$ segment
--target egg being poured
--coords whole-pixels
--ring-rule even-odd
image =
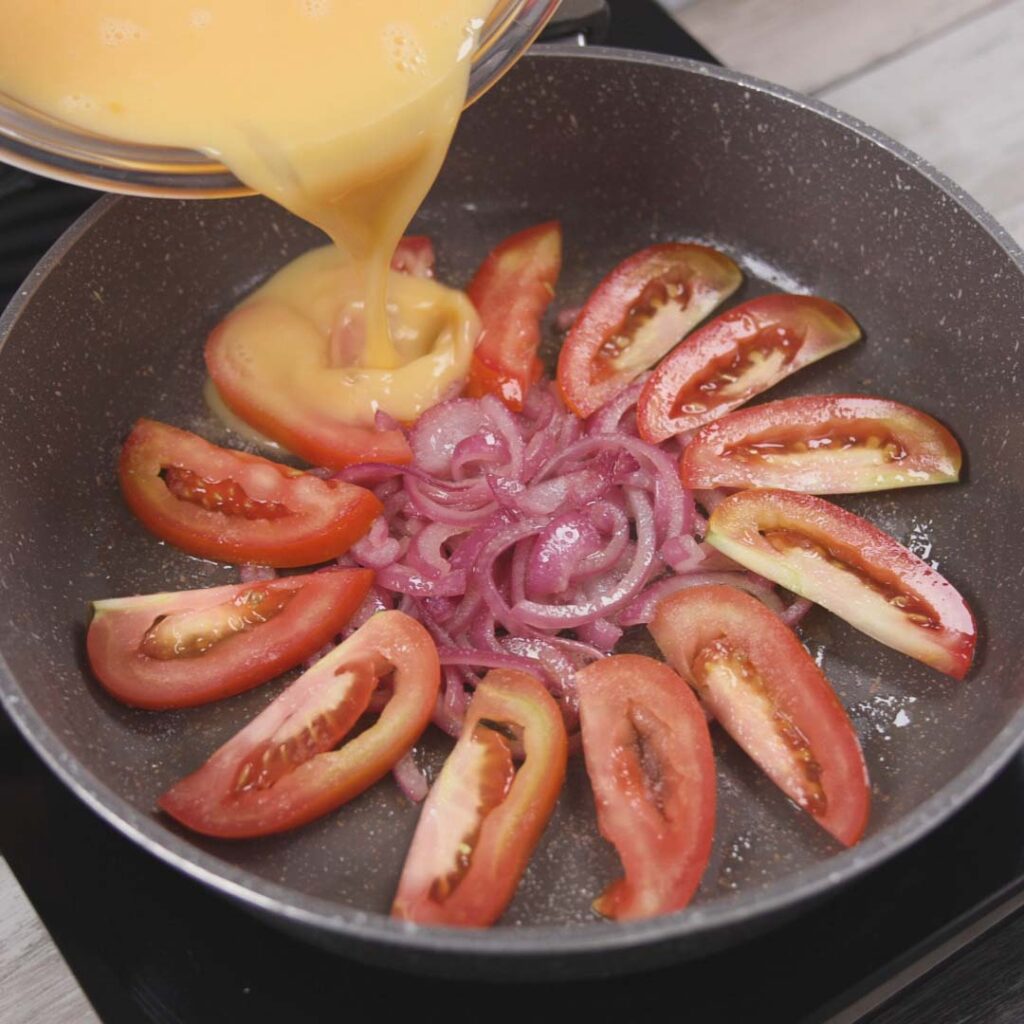
[[[222,161],[241,181],[326,232],[334,246],[301,257],[272,278],[227,319],[215,335],[225,356],[219,365],[207,357],[214,380],[230,411],[295,451],[295,417],[315,420],[328,448],[332,425],[372,430],[377,412],[408,423],[465,377],[479,323],[466,296],[429,280],[405,278],[389,270],[390,257],[441,166],[466,97],[470,64],[478,32],[496,0],[198,0],[0,0],[0,90],[27,105],[84,129],[122,140],[199,149]],[[351,461],[343,451],[330,464]],[[230,364],[231,380],[218,372]]]

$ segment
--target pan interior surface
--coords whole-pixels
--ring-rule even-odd
[[[790,378],[771,397],[839,391],[891,397],[937,416],[958,436],[968,458],[964,484],[844,498],[840,503],[883,527],[948,576],[974,607],[982,630],[976,668],[958,684],[869,640],[821,610],[807,618],[803,636],[852,714],[872,774],[874,811],[863,845],[845,853],[789,802],[718,731],[719,813],[713,858],[691,911],[654,922],[620,927],[596,919],[589,903],[619,871],[615,854],[597,833],[589,787],[577,758],[556,813],[501,926],[485,934],[453,934],[398,926],[385,917],[418,813],[389,778],[338,812],[294,833],[240,844],[190,837],[154,811],[155,797],[201,762],[280,691],[280,682],[198,710],[151,713],[120,707],[90,678],[83,659],[88,600],[236,581],[238,570],[193,559],[150,537],[120,501],[115,470],[120,442],[140,415],[160,419],[238,447],[202,405],[202,342],[222,315],[285,261],[320,241],[314,231],[260,199],[206,202],[106,201],[57,246],[8,313],[0,361],[0,651],[8,669],[0,672],[7,706],[47,759],[78,792],[152,851],[283,921],[341,945],[501,955],[587,954],[662,942],[682,956],[719,944],[880,861],[942,819],[988,778],[1013,750],[1024,718],[1024,636],[1018,624],[1024,545],[1016,526],[1024,500],[1024,419],[1018,413],[1024,274],[1013,250],[930,172],[862,131],[757,83],[672,59],[548,52],[529,57],[465,115],[444,170],[414,227],[436,240],[440,279],[462,285],[490,247],[510,232],[555,216],[565,225],[566,259],[556,307],[576,306],[619,259],[656,240],[694,239],[719,247],[741,262],[747,281],[732,303],[772,290],[801,290],[835,299],[864,327],[865,341]],[[431,736],[425,755],[438,765],[447,744]],[[558,350],[551,328],[546,355]]]

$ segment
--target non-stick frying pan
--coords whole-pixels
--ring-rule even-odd
[[[388,780],[331,816],[293,834],[235,844],[190,837],[153,811],[155,796],[201,761],[280,690],[277,683],[206,708],[159,714],[125,709],[90,680],[82,654],[88,599],[230,581],[237,571],[186,557],[150,537],[121,504],[115,477],[117,447],[136,417],[150,415],[229,442],[201,404],[202,346],[207,332],[231,306],[284,261],[320,241],[312,230],[259,199],[203,203],[105,199],[69,232],[35,271],[0,324],[0,686],[8,711],[47,762],[95,810],[150,851],[281,926],[345,952],[419,970],[530,976],[622,970],[719,948],[798,910],[912,843],[980,788],[1012,753],[1024,729],[1024,635],[1020,627],[1024,550],[1019,525],[1024,492],[1024,422],[1018,403],[1024,329],[1024,263],[1020,251],[977,205],[914,156],[836,111],[742,76],[677,59],[596,50],[537,52],[464,117],[447,164],[416,224],[439,244],[442,278],[462,282],[496,240],[532,222],[557,216],[566,224],[567,258],[558,305],[574,306],[619,259],[656,239],[700,239],[731,252],[748,274],[736,302],[767,290],[801,288],[839,300],[865,327],[864,342],[793,377],[772,396],[841,390],[895,397],[949,423],[968,453],[965,483],[842,500],[938,564],[975,606],[983,632],[976,669],[958,684],[878,645],[821,611],[807,618],[805,633],[860,729],[875,788],[868,837],[843,853],[721,737],[717,737],[720,807],[715,853],[696,902],[683,914],[621,926],[594,919],[589,902],[619,868],[597,831],[586,775],[576,763],[554,819],[502,924],[484,933],[411,928],[385,916],[418,812]]]

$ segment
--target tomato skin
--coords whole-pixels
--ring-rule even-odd
[[[796,635],[757,599],[731,586],[713,585],[686,589],[661,601],[648,628],[665,657],[697,691],[708,710],[784,792],[845,846],[854,845],[863,835],[870,811],[870,790],[867,772],[857,735],[839,699]],[[750,683],[744,673],[726,672],[721,679],[701,671],[702,654],[724,648],[738,653],[747,672],[753,671],[761,682]]]
[[[589,416],[628,386],[633,379],[656,362],[740,286],[742,275],[735,263],[722,253],[704,246],[676,242],[652,246],[628,257],[608,274],[593,291],[569,330],[558,359],[557,381],[566,405],[582,418]],[[653,304],[655,313],[639,327],[627,327],[628,318],[643,304]],[[605,350],[625,330],[632,343],[614,357]],[[649,291],[663,289],[670,284],[678,293],[647,298]]]
[[[379,430],[369,426],[342,423],[293,403],[284,415],[279,406],[267,401],[265,390],[228,343],[227,325],[262,316],[259,304],[252,301],[236,309],[210,333],[205,349],[207,370],[219,397],[233,414],[255,429],[313,465],[342,469],[351,464],[367,461],[406,464],[412,461],[412,454],[403,432],[397,429]],[[428,236],[405,236],[400,241],[390,263],[392,270],[416,277],[433,278],[435,262],[434,245]]]
[[[594,903],[596,912],[616,920],[641,919],[685,908],[699,884],[711,853],[715,821],[716,785],[715,766],[707,721],[696,698],[680,677],[665,664],[644,656],[621,654],[594,661],[576,674],[584,755],[594,794],[601,833],[617,848],[626,876],[612,883]],[[660,810],[652,796],[639,746],[658,761],[658,790]]]
[[[111,695],[130,705],[155,710],[197,706],[254,688],[312,656],[340,632],[367,595],[374,574],[367,570],[342,569],[262,582],[99,601],[93,603],[94,614],[87,635],[87,652],[94,675]],[[249,631],[226,637],[202,655],[162,660],[146,655],[141,646],[156,618],[182,612],[217,608],[255,591],[290,598],[281,612]]]
[[[307,566],[337,557],[366,532],[382,505],[370,491],[344,482],[324,480],[257,456],[221,448],[191,433],[153,420],[139,419],[123,445],[118,471],[124,499],[131,510],[153,534],[193,555],[224,562],[262,564],[277,567]],[[262,519],[210,509],[175,496],[164,478],[171,468],[205,481],[234,481],[250,499],[273,509],[274,518]]]
[[[733,560],[835,613],[874,639],[960,680],[965,676],[972,663],[977,634],[974,618],[964,599],[946,579],[886,533],[859,517],[817,497],[778,490],[739,491],[723,501],[711,515],[706,541]],[[932,624],[924,627],[907,617],[911,612],[923,615]]]
[[[642,437],[652,443],[660,443],[669,437],[695,429],[721,416],[805,366],[854,343],[862,336],[859,327],[842,307],[824,299],[800,295],[772,294],[747,301],[725,312],[682,341],[657,368],[645,384],[637,403],[638,428]],[[730,365],[750,351],[771,352],[771,361],[746,362],[745,373],[735,374]],[[704,408],[685,411],[677,407],[689,401]],[[722,372],[727,372],[731,380],[715,380]]]
[[[486,927],[498,919],[510,901],[556,803],[566,770],[568,743],[562,716],[554,699],[534,676],[512,670],[496,670],[489,672],[471,699],[461,737],[428,795],[402,873],[392,909],[393,917],[426,925]],[[500,802],[480,821],[475,792],[460,784],[460,767],[473,763],[465,756],[480,722],[512,723],[521,729],[525,758]],[[479,828],[467,868],[444,899],[436,895],[438,880],[452,868],[459,853],[460,827],[474,824]],[[495,779],[482,778],[479,785],[493,787]]]
[[[541,376],[543,368],[537,354],[541,339],[541,318],[553,299],[562,261],[562,229],[558,221],[549,221],[524,230],[506,239],[489,254],[470,283],[467,294],[480,315],[482,328],[473,356],[467,392],[472,398],[494,393],[513,411],[521,412],[527,391]]]
[[[159,807],[191,830],[218,838],[238,839],[273,834],[306,824],[348,802],[381,778],[409,751],[428,724],[439,690],[440,670],[435,645],[425,628],[399,611],[383,611],[373,616],[355,633],[288,687],[273,703],[211,756],[202,767],[173,786],[158,801]],[[393,669],[393,695],[373,725],[335,750],[325,750],[295,764],[292,753],[285,772],[266,788],[238,785],[247,765],[266,748],[269,758],[284,744],[305,753],[328,718],[342,720],[339,732],[347,733],[365,709],[378,680]],[[345,694],[331,689],[346,681],[346,669],[353,674]]]
[[[851,493],[958,481],[962,458],[959,445],[946,428],[930,416],[897,402],[857,395],[829,395],[792,398],[735,411],[702,427],[684,451],[679,468],[683,485],[692,489],[737,488],[777,488],[814,494]],[[833,432],[837,441],[858,439],[861,443],[847,450],[821,442]],[[767,457],[742,454],[750,445],[768,446]],[[804,442],[803,453],[784,452],[778,448],[793,441]],[[864,445],[865,438],[890,442],[871,449]],[[818,446],[808,451],[806,441],[818,439]],[[885,449],[894,449],[895,458]]]
[[[207,370],[221,399],[232,412],[250,426],[313,465],[338,469],[365,461],[407,464],[412,461],[412,453],[401,429],[377,430],[369,426],[343,425],[308,408],[293,408],[290,415],[282,417],[265,400],[260,385],[252,380],[245,366],[239,363],[227,342],[227,327],[241,319],[262,317],[261,304],[255,301],[244,304],[229,314],[209,335],[204,352]]]

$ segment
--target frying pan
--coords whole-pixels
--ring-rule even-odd
[[[201,762],[280,691],[280,682],[205,708],[156,714],[121,707],[101,692],[84,667],[88,599],[232,581],[236,570],[189,558],[149,536],[120,502],[115,474],[118,445],[138,415],[152,416],[237,445],[205,411],[200,398],[203,338],[223,314],[283,262],[320,241],[315,232],[260,199],[208,203],[104,199],[43,260],[0,322],[0,688],[8,712],[48,764],[92,808],[150,852],[283,928],[348,954],[418,971],[510,977],[566,976],[627,970],[720,949],[793,914],[914,842],[975,793],[1012,754],[1024,730],[1024,647],[1018,593],[1024,554],[1017,526],[1024,496],[1024,421],[1017,404],[1024,314],[1024,263],[1020,250],[976,204],[915,156],[837,111],[750,78],[678,59],[597,49],[537,51],[464,116],[445,168],[414,226],[437,240],[443,279],[461,283],[496,240],[528,224],[557,215],[565,224],[568,251],[558,305],[573,306],[623,256],[657,239],[700,239],[730,252],[747,271],[737,302],[768,290],[803,289],[835,299],[853,311],[866,331],[863,343],[801,372],[771,394],[865,391],[915,404],[949,424],[968,453],[965,483],[850,498],[842,501],[936,562],[975,607],[983,631],[975,670],[957,684],[869,640],[821,611],[808,616],[804,634],[855,720],[872,774],[874,803],[869,833],[857,848],[842,852],[718,735],[720,811],[714,855],[698,897],[685,913],[619,926],[594,919],[588,904],[619,868],[613,852],[597,834],[589,787],[578,759],[546,835],[501,926],[482,933],[413,928],[385,917],[418,812],[388,779],[334,815],[292,834],[235,844],[189,836],[153,811],[156,795]],[[431,736],[427,755],[439,762],[444,743]]]

